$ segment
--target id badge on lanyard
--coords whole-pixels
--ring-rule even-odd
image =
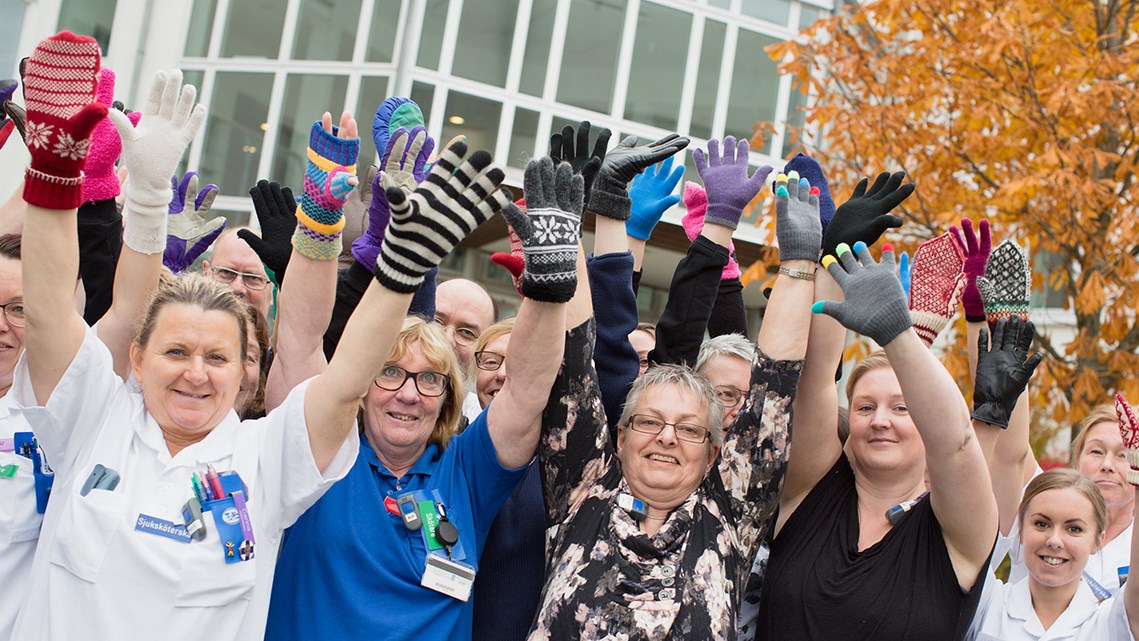
[[[424,570],[420,585],[464,602],[469,600],[476,573],[473,565],[462,562],[467,558],[459,536],[458,528],[450,519],[443,499],[438,490],[427,491],[417,490],[396,497],[397,509],[409,531],[418,531],[423,538],[426,550]]]

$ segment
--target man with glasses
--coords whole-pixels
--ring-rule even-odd
[[[237,295],[245,300],[267,319],[271,303],[273,287],[260,259],[250,246],[236,235],[237,229],[227,229],[216,241],[209,260],[204,260],[202,264],[203,274],[227,284]]]
[[[495,312],[493,300],[481,285],[466,279],[452,279],[438,285],[436,291],[436,305],[435,322],[443,326],[444,332],[454,349],[464,371],[470,371],[474,356],[474,346],[481,333],[494,322]],[[470,422],[482,411],[476,394],[473,389],[473,381],[469,381],[463,406],[463,413]]]

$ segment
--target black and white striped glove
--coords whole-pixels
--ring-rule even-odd
[[[428,177],[408,196],[398,187],[390,187],[385,191],[391,210],[391,219],[380,249],[375,276],[384,287],[399,293],[414,293],[422,283],[427,272],[440,264],[447,254],[470,233],[511,201],[509,190],[499,188],[505,177],[501,169],[491,166],[492,158],[489,152],[480,150],[465,158],[468,146],[461,142],[450,146],[434,165]]]

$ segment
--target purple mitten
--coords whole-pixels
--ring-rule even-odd
[[[694,162],[707,191],[708,207],[704,222],[736,229],[746,207],[755,198],[772,168],[761,167],[749,178],[748,173],[749,144],[747,140],[736,141],[735,137],[729,136],[724,139],[724,149],[721,157],[719,141],[711,139],[708,144],[708,155],[698,148],[694,153]]]
[[[986,316],[983,301],[977,285],[977,277],[984,276],[991,250],[990,224],[986,218],[979,221],[980,240],[974,231],[971,220],[965,217],[961,222],[961,229],[955,226],[950,227],[951,236],[961,249],[965,255],[964,272],[967,278],[966,286],[962,299],[966,320],[970,322],[985,322]]]
[[[686,207],[686,213],[682,219],[682,225],[690,242],[694,242],[697,236],[702,232],[708,201],[704,188],[694,182],[685,182],[682,199]],[[729,241],[729,262],[724,268],[720,280],[727,280],[741,277],[741,271],[734,252],[734,242]]]

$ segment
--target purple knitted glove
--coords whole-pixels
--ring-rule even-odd
[[[682,219],[682,225],[688,238],[692,243],[699,236],[703,229],[708,202],[704,188],[694,182],[686,182],[683,192],[683,200],[687,210]],[[741,277],[741,271],[734,252],[734,242],[729,241],[729,261],[722,271],[721,280],[727,280]]]
[[[961,230],[956,226],[950,226],[951,237],[961,249],[965,257],[964,270],[967,281],[962,299],[966,320],[970,322],[985,322],[986,316],[983,301],[977,285],[977,277],[984,276],[991,250],[990,224],[986,218],[979,221],[980,240],[974,231],[971,220],[964,218],[961,222]]]
[[[755,198],[772,168],[767,166],[761,167],[749,178],[747,174],[749,145],[747,140],[736,141],[735,137],[729,136],[724,139],[724,152],[721,157],[719,141],[709,140],[707,158],[703,150],[697,149],[694,153],[694,162],[704,184],[708,197],[708,210],[704,218],[706,223],[715,224],[736,229],[746,206]]]
[[[368,213],[368,225],[363,234],[352,243],[351,252],[356,261],[365,267],[370,271],[374,272],[382,241],[391,216],[390,209],[384,188],[381,183],[382,172],[378,172],[372,183],[372,195]]]
[[[353,242],[351,250],[354,258],[370,270],[374,270],[384,236],[391,217],[390,208],[385,191],[387,187],[398,187],[408,195],[427,177],[426,160],[434,150],[435,142],[423,127],[416,126],[409,132],[404,128],[398,128],[389,140],[381,162],[381,170],[373,180],[368,225],[363,234]]]

